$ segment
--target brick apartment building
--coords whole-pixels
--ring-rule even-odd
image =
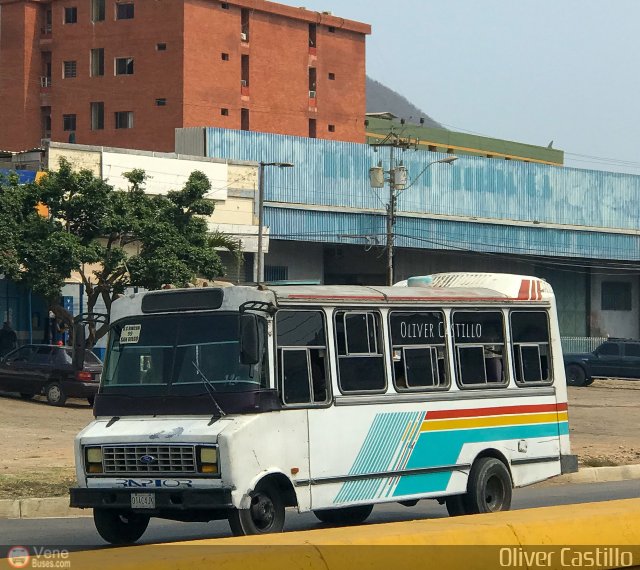
[[[0,0],[0,149],[21,150],[40,146],[44,140],[172,152],[175,127],[209,126],[358,142],[365,141],[365,40],[371,26],[322,13],[261,0]]]

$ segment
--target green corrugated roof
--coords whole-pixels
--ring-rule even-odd
[[[374,117],[367,117],[368,123],[366,130],[368,143],[377,142],[392,130],[401,138],[414,141],[419,140],[419,144],[425,148],[429,145],[436,146],[439,152],[446,152],[450,147],[454,154],[465,155],[492,155],[496,158],[508,157],[513,159],[539,161],[562,165],[564,161],[564,151],[560,150],[516,142],[463,133],[411,124],[402,124],[397,120],[382,119]]]

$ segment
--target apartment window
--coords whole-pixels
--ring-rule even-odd
[[[115,58],[115,75],[133,75],[134,71],[134,58]]]
[[[166,106],[167,104],[167,99],[165,98],[157,98],[155,101],[156,106]]]
[[[328,127],[328,131],[333,133],[336,130],[335,125],[331,124],[329,124]]]
[[[336,28],[333,26],[329,26],[328,28],[328,32],[330,33],[334,33],[336,32]]]
[[[309,119],[309,138],[317,138],[317,120],[315,119]]]
[[[229,9],[229,4],[226,2],[221,2],[221,8],[227,10]]]
[[[250,124],[249,109],[243,108],[241,110],[241,130],[245,130],[246,131],[250,130]]]
[[[230,59],[230,57],[228,53],[222,53],[221,55],[221,59],[224,61],[229,61]]]
[[[250,10],[245,8],[241,9],[241,40],[245,42],[249,42],[250,20]]]
[[[601,288],[601,310],[624,311],[632,311],[632,286],[630,282],[618,281],[603,281]]]
[[[331,80],[335,80],[335,73],[331,73],[331,71],[328,75],[328,79]]]
[[[93,77],[104,76],[104,48],[97,48],[91,50],[90,60],[91,66],[91,76]]]
[[[93,102],[90,104],[91,124],[91,130],[100,130],[104,129],[104,102]]]
[[[116,3],[116,20],[133,19],[134,17],[134,3]]]
[[[93,22],[104,21],[105,19],[105,0],[92,0],[91,9],[91,16]]]
[[[241,84],[244,88],[249,86],[249,73],[250,69],[249,65],[250,61],[248,55],[241,55]]]
[[[133,128],[133,112],[129,111],[115,112],[115,129],[128,129]]]
[[[63,131],[76,131],[76,114],[64,114],[63,117]]]
[[[224,116],[228,116],[229,114],[229,109],[227,108],[221,108],[221,115]]]
[[[311,67],[309,70],[309,98],[315,98],[316,96],[317,76],[317,72],[316,68]]]
[[[166,51],[167,49],[167,44],[165,43],[160,43],[156,44],[156,50],[159,51]]]
[[[75,78],[77,75],[77,63],[74,59],[74,61],[63,61],[63,78]]]
[[[64,10],[64,23],[66,24],[70,24],[77,23],[77,7],[66,7]]]
[[[317,43],[317,25],[315,24],[309,24],[309,47],[313,47],[312,48],[316,47]]]

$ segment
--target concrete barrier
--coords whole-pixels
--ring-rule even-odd
[[[553,507],[444,519],[436,519],[345,528],[333,528],[265,536],[196,541],[72,553],[70,557],[72,568],[135,570],[166,570],[204,568],[220,570],[288,570],[302,568],[309,570],[357,570],[371,568],[465,568],[536,568],[564,569],[573,567],[612,568],[640,565],[640,498],[605,502]]]

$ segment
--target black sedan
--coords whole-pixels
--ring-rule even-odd
[[[94,353],[87,350],[83,370],[75,370],[72,361],[73,352],[69,347],[50,345],[31,345],[23,346],[5,355],[0,361],[0,391],[19,393],[24,399],[30,399],[36,395],[45,395],[49,404],[59,406],[64,405],[68,397],[87,399],[91,406],[98,388],[103,364]]]

